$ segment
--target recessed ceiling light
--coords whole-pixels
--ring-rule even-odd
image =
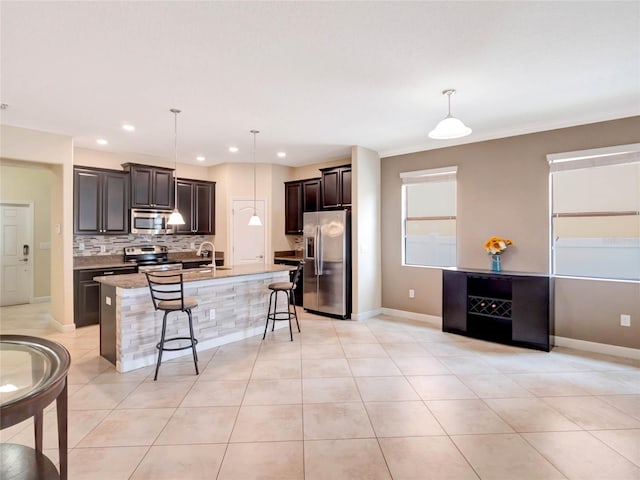
[[[197,156],[196,159],[198,161],[205,161],[206,158],[203,156]]]
[[[100,138],[102,139],[97,139],[96,142],[97,144],[102,145],[107,145],[108,143],[109,142],[105,139],[104,139]]]
[[[278,152],[277,155],[280,158],[285,158],[286,156],[286,152]]]
[[[229,152],[233,153],[237,153],[239,151],[238,147],[233,146],[228,148]]]
[[[123,124],[122,127],[125,130],[130,132],[135,131],[135,126],[134,126],[130,124]]]

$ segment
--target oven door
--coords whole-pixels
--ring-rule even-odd
[[[165,212],[144,210],[131,210],[131,233],[144,234],[170,234],[174,233],[174,229],[167,224],[169,216],[169,214]]]

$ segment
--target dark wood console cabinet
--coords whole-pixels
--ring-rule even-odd
[[[492,272],[477,270],[443,270],[443,331],[514,345],[549,351],[552,321],[550,296],[552,279],[542,274],[514,274]]]

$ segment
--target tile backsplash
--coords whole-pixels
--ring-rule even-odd
[[[204,240],[213,241],[215,237],[210,235],[145,235],[130,234],[126,235],[98,235],[92,236],[88,235],[74,236],[73,247],[73,252],[74,256],[108,255],[123,254],[124,247],[139,245],[163,245],[169,247],[170,251],[176,252],[194,250]]]

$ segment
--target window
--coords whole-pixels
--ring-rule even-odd
[[[457,167],[447,167],[435,169],[401,173],[402,183],[403,223],[403,265],[432,266],[456,266],[456,175]]]
[[[551,221],[552,273],[559,275],[614,279],[640,280],[640,144],[635,144],[578,152],[549,155],[551,183]]]

